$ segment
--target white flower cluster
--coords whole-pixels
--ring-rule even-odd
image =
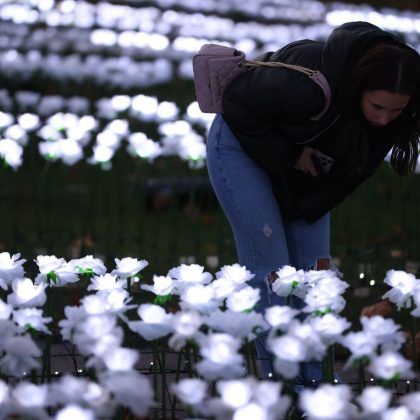
[[[7,301],[0,300],[0,373],[21,378],[14,387],[0,380],[0,417],[30,415],[35,418],[47,419],[49,408],[59,408],[54,419],[74,418],[87,419],[101,418],[123,406],[138,416],[145,416],[155,405],[152,382],[137,370],[141,360],[138,350],[124,346],[124,331],[128,330],[148,341],[166,342],[170,349],[180,351],[195,348],[197,358],[191,367],[195,377],[181,379],[171,385],[172,391],[195,415],[220,419],[283,419],[293,403],[282,381],[296,379],[302,362],[325,360],[329,348],[334,344],[346,347],[351,353],[347,365],[363,364],[383,386],[413,377],[412,364],[399,353],[404,340],[400,327],[391,320],[378,316],[361,319],[362,331],[345,333],[352,325],[338,313],[344,308],[343,294],[348,285],[332,271],[300,271],[286,265],[278,270],[278,278],[272,285],[272,290],[282,296],[298,295],[305,304],[301,310],[285,306],[272,306],[262,313],[256,311],[261,291],[247,284],[255,276],[239,263],[222,267],[213,275],[197,264],[181,265],[170,269],[166,275],[154,275],[151,284],[140,284],[139,290],[152,294],[153,303],[134,304],[128,286],[138,284],[140,272],[148,265],[147,261],[129,257],[114,260],[116,267],[108,273],[101,259],[90,256],[69,261],[53,256],[38,256],[35,261],[40,271],[33,281],[26,277],[20,255],[3,252],[0,256],[0,286],[5,290]],[[402,415],[409,419],[419,415],[418,404],[420,393],[409,393],[397,402],[391,402],[391,392],[382,386],[370,386],[357,396],[348,385],[322,384],[316,389],[304,389],[296,402],[309,419],[366,419],[381,415]],[[63,340],[73,343],[86,360],[85,366],[94,373],[94,379],[65,375],[44,385],[28,382],[30,372],[39,372],[41,351],[32,334],[49,336],[51,322],[57,322]],[[274,357],[275,380],[259,380],[246,370],[244,349],[262,333],[268,334],[267,347]],[[78,281],[82,278],[88,279],[87,292],[78,306],[65,306],[65,319],[55,320],[45,315],[51,294],[56,289]],[[171,311],[164,307],[172,298]]]

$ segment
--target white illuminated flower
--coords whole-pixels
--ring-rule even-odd
[[[47,385],[38,385],[26,382],[19,382],[10,393],[18,410],[18,412],[38,418],[46,418],[46,414],[44,408],[47,404],[49,391]]]
[[[103,262],[100,258],[95,258],[91,255],[89,255],[79,259],[74,259],[69,261],[69,266],[73,268],[74,271],[80,274],[85,274],[90,276],[92,275],[99,276],[103,276],[106,272],[106,268]]]
[[[387,351],[380,355],[373,358],[371,362],[368,367],[369,371],[376,377],[383,380],[388,381],[396,381],[400,379],[409,379],[413,377],[413,371],[411,370],[412,362],[406,359],[400,354],[396,352]]]
[[[295,318],[299,311],[295,309],[293,309],[289,306],[284,306],[277,305],[269,307],[265,311],[265,318],[272,328],[277,328],[283,330],[287,329],[291,321]]]
[[[126,257],[121,259],[115,258],[115,261],[117,268],[110,273],[124,279],[133,276],[137,274],[146,267],[149,263],[145,260],[139,260],[136,258]]]
[[[248,270],[247,270],[245,266],[241,266],[240,264],[236,263],[237,264],[223,266],[216,274],[217,279],[223,278],[231,280],[234,283],[238,285],[244,284],[255,277],[255,274],[253,274]]]
[[[207,286],[200,284],[195,284],[184,288],[181,294],[180,299],[180,305],[183,310],[195,310],[201,313],[208,313],[214,310],[219,306],[219,302],[215,298],[213,289],[209,286]]]
[[[15,307],[26,307],[41,306],[45,304],[46,300],[46,296],[45,289],[49,286],[45,283],[43,283],[35,286],[31,279],[27,278],[21,279],[14,279],[12,282],[12,288],[13,292],[8,297],[8,304],[9,304]]]
[[[293,320],[290,324],[288,331],[288,333],[300,339],[307,347],[307,354],[309,359],[321,360],[325,355],[326,349],[326,345],[321,339],[320,335],[314,328],[311,324],[306,322],[302,323],[297,320]]]
[[[179,382],[172,384],[172,389],[175,395],[185,404],[192,406],[196,405],[201,404],[206,397],[208,388],[208,383],[203,380],[196,378],[187,378],[185,379],[181,379]]]
[[[65,374],[64,376],[51,383],[50,387],[51,391],[49,397],[50,405],[57,405],[76,404],[87,405],[96,410],[105,408],[109,405],[110,396],[108,391],[95,382],[90,381],[86,378],[82,377],[75,377],[69,374]]]
[[[84,156],[83,150],[80,144],[74,139],[68,138],[64,139],[61,139],[56,142],[60,150],[59,155],[64,164],[71,166],[81,160]]]
[[[95,416],[93,411],[89,409],[83,408],[74,404],[69,404],[71,405],[66,406],[58,411],[53,420],[75,420],[73,419],[82,420],[96,420],[96,416]]]
[[[200,353],[203,359],[196,364],[197,372],[205,378],[209,380],[213,380],[221,378],[228,379],[235,378],[243,375],[243,358],[239,351],[242,342],[239,339],[227,334],[220,333],[204,335],[198,337],[198,342],[200,346]]]
[[[148,412],[150,408],[154,406],[153,395],[153,391],[150,380],[136,371],[132,370],[130,371],[109,371],[100,377],[100,382],[107,390],[111,392],[119,403],[128,408],[137,416],[144,417]]]
[[[414,292],[415,288],[419,286],[419,282],[413,274],[409,273],[399,270],[388,270],[384,282],[392,288],[382,296],[384,299],[388,299],[392,302],[396,304],[399,309],[403,307],[407,308],[411,307],[411,299],[410,299]]]
[[[51,334],[45,324],[51,322],[53,318],[49,317],[43,318],[43,314],[41,309],[31,308],[24,308],[17,310],[13,311],[13,320],[21,327],[23,331],[27,329],[32,330],[43,332],[47,334]]]
[[[357,399],[365,413],[380,413],[384,412],[388,408],[392,398],[392,392],[379,386],[369,386],[363,390],[361,394]]]
[[[196,312],[188,311],[180,311],[173,316],[171,324],[173,329],[175,332],[170,338],[168,343],[174,350],[179,351],[185,344],[187,340],[194,339],[196,338],[200,328],[203,323],[202,317]]]
[[[59,325],[61,329],[61,334],[64,340],[72,341],[72,336],[77,326],[81,322],[88,316],[83,306],[71,307],[73,306],[65,306],[64,311],[66,318],[59,321]]]
[[[3,300],[0,299],[0,320],[8,320],[10,317],[13,309],[11,305],[6,304]]]
[[[299,372],[299,363],[307,359],[308,352],[307,347],[304,342],[297,337],[288,334],[273,338],[268,338],[267,343],[267,347],[276,357],[274,363],[274,367],[276,371],[286,378],[289,379],[296,377]]]
[[[105,364],[106,368],[111,371],[129,371],[133,369],[139,357],[138,351],[131,349],[118,347],[120,348],[112,348],[106,352],[102,355],[102,359]]]
[[[414,414],[418,417],[420,416],[420,391],[413,391],[415,392],[411,392],[408,394],[404,395],[400,398],[400,402],[408,408]]]
[[[140,287],[143,289],[151,292],[158,296],[165,296],[171,294],[175,287],[174,281],[171,277],[167,276],[161,276],[153,275],[153,285],[142,284]]]
[[[279,296],[284,296],[295,295],[301,298],[304,298],[307,289],[307,285],[305,283],[305,275],[302,269],[297,271],[293,266],[285,265],[276,272],[276,274],[278,277],[271,285],[273,292]]]
[[[204,267],[197,264],[185,265],[187,264],[181,264],[180,266],[173,268],[168,272],[168,276],[176,280],[176,286],[179,291],[182,291],[186,286],[190,286],[194,284],[201,284],[205,285],[211,282],[212,278],[211,274],[207,272],[204,272]]]
[[[226,302],[227,308],[235,312],[245,311],[252,310],[260,298],[260,289],[247,286],[245,286],[239,290],[234,292],[227,298]]]
[[[223,380],[218,382],[216,386],[217,390],[221,397],[224,403],[232,409],[236,409],[245,405],[249,403],[253,395],[253,389],[255,385],[255,381],[251,378],[232,380]]]
[[[148,304],[141,304],[138,308],[138,314],[142,321],[129,321],[128,325],[130,329],[140,335],[147,340],[154,340],[168,335],[172,330],[171,322],[173,315],[166,313],[164,309],[158,305]]]
[[[381,420],[416,420],[419,418],[411,412],[410,412],[408,408],[404,406],[399,406],[401,407],[393,407],[389,408],[381,414]]]
[[[126,280],[122,279],[118,280],[117,276],[112,275],[108,273],[92,277],[91,282],[87,288],[88,291],[93,290],[107,290],[120,289],[126,286]]]
[[[343,318],[331,313],[329,313],[319,317],[310,318],[309,322],[314,329],[319,335],[324,343],[328,346],[340,340],[343,332],[351,326],[351,323],[344,318]]]
[[[218,308],[203,318],[204,323],[214,331],[223,332],[242,339],[254,340],[258,335],[269,328],[268,324],[264,320],[262,314],[254,312],[247,313],[243,312],[222,311]]]
[[[5,354],[0,360],[0,371],[7,374],[19,377],[23,376],[31,371],[31,369],[35,369],[40,367],[39,361],[36,359],[41,356],[41,352],[29,336],[16,336],[14,337],[7,337],[4,342],[3,346]]]
[[[7,418],[8,411],[10,407],[10,394],[9,387],[7,383],[1,380],[0,381],[0,418]]]
[[[344,336],[341,341],[341,344],[345,347],[351,352],[351,356],[349,359],[348,364],[361,360],[366,359],[371,360],[375,353],[378,345],[378,343],[375,338],[363,331],[358,332],[351,332]]]
[[[232,420],[246,420],[250,419],[259,420],[263,420],[269,418],[270,415],[266,408],[256,403],[249,403],[249,404],[242,406],[235,411],[233,415]]]
[[[23,278],[25,273],[22,265],[27,261],[24,259],[19,259],[20,255],[19,253],[11,255],[7,252],[0,252],[0,286],[4,280],[5,285],[10,285],[15,278]],[[8,287],[2,287],[6,290]]]
[[[138,156],[143,159],[147,159],[149,162],[153,162],[156,158],[162,154],[162,148],[160,144],[150,139],[143,133],[134,133],[129,136],[127,149],[129,153],[133,156]]]
[[[308,312],[316,314],[322,314],[330,312],[340,313],[344,308],[346,303],[344,299],[341,295],[349,285],[334,275],[330,275],[328,270],[323,273],[329,274],[320,278],[309,288],[304,300],[307,306],[303,308],[303,312]]]
[[[41,256],[43,255],[37,257],[35,261],[39,268],[40,273],[35,277],[35,283],[38,284],[46,283],[50,285],[60,286],[64,286],[68,283],[73,283],[78,281],[78,275],[73,271],[73,267],[67,263],[63,258],[57,258],[53,255],[49,256]]]
[[[399,331],[401,327],[395,323],[393,319],[386,319],[381,316],[377,315],[370,317],[361,317],[361,323],[365,332],[375,338],[375,339],[380,347],[381,351],[395,351],[399,350],[405,341],[405,337],[402,331]]]
[[[215,297],[218,301],[222,301],[230,295],[240,287],[243,287],[239,285],[230,279],[226,278],[219,278],[212,281],[208,286],[212,288]]]
[[[106,290],[101,290],[96,293],[97,296],[104,300],[106,306],[106,311],[117,314],[125,312],[135,307],[137,305],[129,305],[129,303],[132,299],[128,291],[124,289],[120,288],[116,288],[112,289]]]
[[[5,138],[7,139],[0,139],[0,155],[4,160],[11,168],[15,170],[22,165],[22,160],[23,150],[22,146],[13,140]]]
[[[329,419],[333,420],[342,419],[348,419],[352,417],[351,394],[350,388],[346,385],[338,385],[322,384],[316,390],[304,389],[300,395],[299,402],[299,406],[306,414],[309,419],[314,420],[325,420]]]

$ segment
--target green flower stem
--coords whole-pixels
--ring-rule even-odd
[[[154,340],[153,343],[153,386],[155,397],[157,397],[158,393],[158,345],[156,340]],[[156,406],[153,410],[153,418],[156,420],[158,419],[158,410]]]
[[[46,379],[48,383],[51,382],[51,349],[52,335],[47,335],[44,348],[43,355],[43,363],[42,368],[41,383],[44,383]],[[49,287],[46,291],[47,295],[47,299],[45,313],[46,317],[50,317],[54,319],[54,308],[57,290],[55,287]]]
[[[167,389],[166,372],[166,347],[165,345],[161,345],[161,370],[162,392],[162,418],[166,418],[166,393]]]
[[[181,362],[183,354],[181,350],[178,354],[177,367],[175,377],[175,383],[178,383],[180,376],[181,366]],[[175,420],[176,418],[176,411],[177,399],[176,395],[174,395],[171,406],[172,407],[171,414],[171,420]]]
[[[248,374],[255,376],[257,376],[257,370],[256,363],[255,359],[254,346],[253,342],[251,342],[247,341],[245,345],[246,354],[246,358]]]
[[[361,363],[357,368],[357,372],[359,389],[360,393],[365,387],[365,374],[364,367]]]
[[[131,277],[127,277],[127,290],[129,294],[130,297],[131,295]]]
[[[418,366],[417,355],[417,341],[416,337],[417,333],[417,321],[416,317],[412,317],[412,352],[413,366],[413,370],[417,373]],[[414,381],[414,389],[417,390],[417,381]]]
[[[329,383],[334,384],[334,349],[332,345],[328,347],[326,354],[324,358],[323,363],[322,381],[325,383]]]

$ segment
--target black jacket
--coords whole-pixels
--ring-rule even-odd
[[[223,117],[247,153],[268,172],[272,183],[274,192],[285,215],[291,218],[304,217],[311,223],[333,208],[352,192],[357,186],[375,172],[393,145],[378,129],[372,137],[365,170],[361,173],[354,170],[344,157],[335,163],[329,174],[312,177],[292,168],[306,143],[322,151],[330,142],[334,142],[333,130],[340,116],[337,103],[341,80],[350,64],[376,43],[393,43],[409,48],[393,35],[365,22],[351,22],[336,28],[325,42],[303,40],[292,43],[275,52],[265,54],[262,60],[290,63],[320,70],[327,79],[332,91],[331,106],[318,122],[310,119],[324,109],[325,97],[320,87],[303,74],[290,70],[261,67],[256,67],[233,80],[223,95]],[[382,140],[376,141],[380,135]]]

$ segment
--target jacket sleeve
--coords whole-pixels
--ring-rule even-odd
[[[234,79],[225,92],[223,98],[223,117],[248,154],[254,159],[272,176],[276,177],[286,169],[292,167],[301,153],[302,147],[282,133],[282,124],[293,125],[305,124],[310,117],[317,114],[323,106],[325,99],[320,88],[305,75],[289,69],[275,69],[259,67],[251,70]]]

